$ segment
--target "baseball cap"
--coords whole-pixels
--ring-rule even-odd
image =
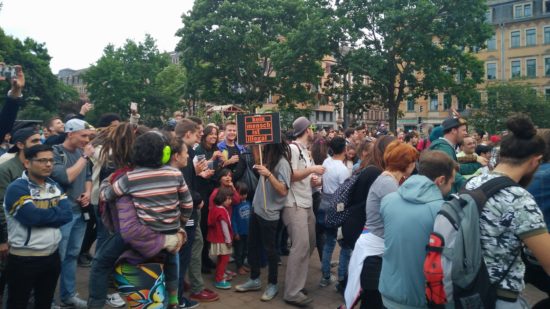
[[[467,125],[467,121],[462,118],[448,118],[444,120],[441,126],[443,130],[444,131],[445,131],[462,126],[463,125]]]
[[[310,126],[311,122],[311,121],[307,119],[308,118],[302,116],[302,117],[297,118],[293,123],[293,129],[294,131],[293,136],[296,137],[300,135]]]
[[[95,130],[95,128],[85,121],[80,119],[71,119],[65,123],[65,131],[66,133],[79,131],[82,130]]]
[[[18,130],[14,132],[10,141],[13,145],[8,151],[8,153],[15,153],[19,151],[19,150],[16,144],[19,142],[24,143],[30,136],[40,133],[33,127],[27,127]]]

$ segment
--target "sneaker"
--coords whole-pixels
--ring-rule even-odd
[[[226,270],[225,273],[226,274],[232,277],[238,276],[237,275],[237,273],[230,270]]]
[[[329,277],[323,277],[320,282],[319,285],[321,287],[325,287],[335,282],[335,280],[334,276],[330,275]]]
[[[91,260],[84,254],[80,255],[79,256],[77,262],[78,266],[80,267],[87,268],[91,267],[91,264],[92,260]]]
[[[271,300],[277,295],[278,291],[278,285],[276,284],[268,284],[266,289],[262,296],[260,297],[261,301],[269,301]]]
[[[232,276],[228,274],[224,274],[223,279],[225,281],[230,281],[234,278]]]
[[[344,280],[340,280],[336,285],[335,287],[336,291],[337,292],[343,296],[345,292],[346,286],[346,281]]]
[[[291,300],[284,299],[286,300],[284,301],[288,304],[299,307],[305,307],[309,305],[313,300],[303,293],[299,293],[296,298],[297,299]]]
[[[195,301],[202,302],[211,302],[216,301],[219,299],[219,295],[216,293],[212,291],[207,289],[203,289],[203,290],[197,293],[194,293],[190,295],[190,299]]]
[[[219,289],[225,289],[223,290],[231,289],[231,283],[225,280],[221,280],[223,281],[215,282],[214,286]]]
[[[260,290],[261,288],[261,283],[259,278],[255,279],[248,279],[248,281],[243,284],[239,285],[238,285],[235,287],[236,291],[241,292],[253,291]]]
[[[118,293],[114,293],[112,294],[108,294],[106,299],[106,303],[110,306],[116,308],[120,308],[125,307],[126,303],[125,302]]]
[[[78,293],[72,297],[64,301],[60,301],[60,308],[65,309],[83,309],[88,308],[87,303],[86,301],[78,297]]]
[[[199,306],[199,303],[195,301],[188,299],[184,297],[182,299],[182,304],[179,305],[179,309],[190,309],[195,308]]]

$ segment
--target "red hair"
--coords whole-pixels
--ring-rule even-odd
[[[384,153],[384,161],[386,170],[395,171],[405,172],[411,163],[415,162],[418,158],[418,152],[415,148],[400,141],[396,140],[389,144],[386,149]]]

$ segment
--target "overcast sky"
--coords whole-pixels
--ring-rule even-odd
[[[119,47],[128,39],[142,42],[147,32],[157,41],[157,45],[160,51],[173,51],[180,38],[175,37],[175,32],[182,26],[181,14],[192,9],[193,0],[157,0],[153,1],[133,0],[0,0],[3,4],[0,14],[0,27],[9,35],[22,39],[29,37],[39,42],[45,43],[52,60],[50,65],[54,74],[64,68],[80,69],[88,67],[100,58],[106,45],[112,43]]]

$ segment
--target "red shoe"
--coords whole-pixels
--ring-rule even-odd
[[[197,293],[195,293],[190,295],[190,299],[195,301],[202,302],[211,302],[215,301],[219,299],[219,295],[216,293],[212,291],[205,289]]]

